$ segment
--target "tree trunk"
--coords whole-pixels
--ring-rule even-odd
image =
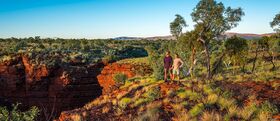
[[[255,56],[253,64],[252,71],[251,69],[252,73],[253,73],[255,69],[255,66],[258,55],[259,47],[257,47],[255,52]]]
[[[211,79],[212,77],[211,73],[211,69],[210,56],[209,49],[206,43],[204,43],[204,47],[206,56],[207,66],[206,64],[207,68],[207,79]]]
[[[273,55],[269,52],[269,49],[267,49],[267,52],[269,56],[269,59],[273,66],[272,70],[274,70],[276,67],[274,63],[274,59]]]
[[[216,74],[218,68],[222,62],[223,59],[225,55],[225,51],[220,57],[218,60],[217,62],[216,60],[214,67],[213,65],[212,74],[212,78],[214,74]]]
[[[245,62],[242,67],[242,72],[245,73],[246,73],[245,70],[245,65],[246,67]]]
[[[191,58],[192,61],[191,66],[189,70],[189,74],[190,74],[192,78],[193,76],[193,72],[194,68],[196,61],[195,63],[196,59],[195,60],[196,52],[196,48],[194,47],[193,46]]]

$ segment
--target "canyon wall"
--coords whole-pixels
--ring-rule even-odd
[[[126,75],[129,78],[140,76],[150,75],[153,71],[147,63],[134,63],[127,59],[106,65],[101,62],[96,64],[91,64],[87,65],[71,63],[60,63],[50,67],[45,64],[36,64],[28,57],[19,55],[14,57],[14,59],[0,63],[0,97],[3,97],[14,103],[18,102],[22,104],[20,108],[26,109],[32,106],[38,106],[41,110],[41,116],[46,117],[50,116],[55,117],[59,115],[61,111],[70,110],[81,107],[87,103],[98,97],[103,93],[109,93],[116,89],[114,80],[113,78],[115,74],[122,73]]]
[[[126,75],[128,79],[131,78],[138,76],[141,77],[141,76],[150,75],[152,74],[152,70],[150,66],[146,63],[142,61],[136,63],[131,61],[132,59],[125,59],[120,61],[106,65],[103,70],[102,70],[100,75],[97,76],[99,83],[103,88],[103,94],[109,93],[116,89],[117,87],[115,86],[114,75],[117,74],[121,73]],[[145,58],[140,58],[143,59],[147,59]]]
[[[22,103],[22,108],[27,108],[33,106],[38,106],[39,108],[48,110],[47,112],[53,111],[52,112],[57,115],[63,110],[68,110],[76,108],[81,106],[102,94],[102,87],[100,86],[96,77],[101,71],[104,65],[101,63],[89,65],[75,65],[63,64],[57,65],[50,67],[44,64],[37,65],[33,64],[29,58],[24,56],[16,56],[14,59],[0,63],[0,96],[8,99],[14,103],[18,102]]]

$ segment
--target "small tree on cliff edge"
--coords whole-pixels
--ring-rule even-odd
[[[233,9],[230,7],[225,8],[222,2],[217,3],[215,0],[201,0],[194,9],[194,10],[191,15],[194,22],[196,23],[195,27],[195,31],[198,32],[199,36],[198,41],[200,41],[202,44],[204,48],[206,56],[207,66],[207,77],[208,79],[212,78],[210,62],[210,58],[209,45],[210,42],[221,34],[237,26],[239,21],[241,21],[241,17],[245,15],[241,8]]]
[[[182,33],[183,27],[186,27],[187,25],[184,19],[181,15],[177,14],[175,15],[176,17],[173,22],[170,23],[170,31],[172,35],[176,37],[176,40],[178,40]]]

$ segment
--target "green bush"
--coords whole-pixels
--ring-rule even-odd
[[[102,62],[106,64],[111,62],[119,60],[118,59],[118,57],[114,55],[107,55],[102,58]]]
[[[119,86],[124,85],[126,80],[127,80],[127,76],[125,74],[121,73],[116,73],[118,74],[113,75],[113,79],[115,82],[117,86]]]
[[[119,103],[119,106],[123,109],[124,109],[128,106],[127,105],[131,103],[131,98],[124,97],[126,98],[122,98]]]
[[[35,121],[37,117],[39,114],[39,110],[38,108],[34,106],[32,107],[27,111],[23,112],[18,109],[18,105],[20,104],[15,104],[17,105],[13,105],[13,108],[11,112],[10,112],[4,107],[0,107],[0,121],[10,121],[8,120],[13,121]],[[10,117],[9,115],[10,113]]]
[[[144,96],[145,97],[149,99],[151,101],[155,100],[159,98],[160,98],[161,94],[160,93],[160,88],[156,86],[157,87],[154,87],[150,89],[145,93],[143,94]]]
[[[260,107],[260,111],[269,112],[272,114],[277,114],[278,112],[277,106],[274,105],[268,101],[265,101]]]
[[[202,113],[204,109],[204,105],[201,103],[198,104],[192,107],[190,111],[189,112],[190,116],[195,117]]]
[[[158,80],[164,79],[163,78],[164,71],[163,64],[163,55],[162,57],[163,52],[159,51],[159,48],[155,46],[151,46],[144,48],[148,51],[149,59],[148,57],[149,62],[152,67],[153,71],[153,76]]]
[[[136,107],[146,103],[149,102],[149,99],[145,98],[141,98],[137,99],[134,103],[135,108]]]

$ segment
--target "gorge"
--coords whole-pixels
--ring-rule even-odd
[[[27,109],[32,106],[37,106],[41,111],[40,117],[46,118],[59,116],[61,111],[71,110],[82,106],[88,102],[98,97],[103,93],[109,93],[114,85],[114,81],[112,76],[117,73],[122,73],[126,74],[128,78],[134,77],[138,73],[135,71],[142,67],[147,67],[145,66],[135,65],[124,63],[114,63],[106,65],[102,62],[100,62],[93,64],[81,64],[77,63],[61,64],[49,67],[49,66],[43,64],[41,65],[32,64],[31,59],[26,56],[22,55],[14,55],[14,58],[8,61],[4,61],[4,62],[0,64],[0,97],[4,97],[14,104],[17,103],[21,103],[20,107],[23,110]],[[151,68],[145,68],[144,72],[151,72]]]

